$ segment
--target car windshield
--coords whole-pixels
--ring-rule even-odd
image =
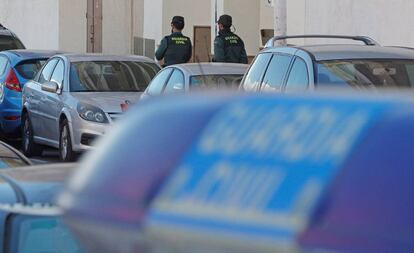
[[[243,77],[243,75],[239,74],[236,74],[232,75],[206,75],[192,76],[190,79],[190,89],[227,89],[238,88],[239,84],[240,84]]]
[[[129,92],[144,91],[150,82],[160,69],[156,64],[151,63],[128,61],[86,61],[84,62],[76,62],[71,64],[70,77],[70,88],[72,92]]]
[[[8,36],[0,35],[0,51],[10,50],[19,49],[24,49],[24,47],[22,43],[17,39],[11,36]]]
[[[47,60],[48,59],[38,59],[34,60],[24,61],[18,64],[15,68],[20,75],[24,78],[29,80],[33,79],[36,74]]]
[[[341,86],[345,85],[360,89],[373,88],[410,88],[414,87],[414,61],[410,60],[341,60],[339,61],[328,61],[318,62],[318,79],[317,81],[319,85],[332,85]]]

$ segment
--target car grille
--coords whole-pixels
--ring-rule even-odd
[[[110,117],[111,121],[117,121],[122,115],[122,113],[108,113],[109,117]]]

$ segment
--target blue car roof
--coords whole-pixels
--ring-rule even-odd
[[[230,252],[267,252],[277,249],[287,253],[296,249],[347,252],[387,252],[391,249],[397,249],[401,252],[412,252],[414,248],[411,236],[414,232],[414,205],[411,200],[414,192],[411,148],[414,144],[414,109],[412,101],[401,97],[383,98],[351,95],[342,96],[294,95],[285,96],[263,95],[173,97],[148,101],[136,107],[110,136],[99,145],[99,150],[84,161],[83,167],[72,180],[61,202],[70,220],[79,222],[74,226],[80,228],[85,221],[91,234],[87,236],[91,244],[104,241],[90,229],[95,223],[96,229],[109,226],[142,233],[155,242],[153,246],[162,245],[191,253],[191,248],[203,251],[220,248]],[[114,251],[113,245],[108,247],[108,252]]]
[[[8,56],[13,63],[14,64],[16,64],[23,60],[40,59],[46,59],[50,58],[55,55],[64,53],[60,51],[48,50],[11,50],[7,51],[4,51],[0,53]]]

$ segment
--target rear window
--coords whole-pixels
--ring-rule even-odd
[[[159,70],[159,68],[156,64],[152,63],[125,61],[88,61],[86,62],[76,62],[71,64],[70,77],[70,88],[72,92],[137,92],[135,91],[144,92],[150,82],[155,76]]]
[[[327,61],[318,63],[318,86],[349,86],[360,89],[379,88],[414,88],[414,60],[365,60],[349,60]]]
[[[48,59],[41,59],[39,60],[34,60],[24,61],[18,64],[15,68],[20,75],[24,78],[30,80],[34,78],[37,73],[41,68],[47,60]]]
[[[9,36],[0,35],[0,51],[10,50],[19,49],[25,49],[25,48],[21,42],[17,39],[15,37]]]
[[[190,79],[190,89],[236,89],[238,88],[243,77],[243,75],[207,75],[203,76],[202,75],[198,76],[192,76]]]

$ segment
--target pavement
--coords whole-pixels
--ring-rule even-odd
[[[52,149],[47,148],[43,151],[42,156],[38,157],[33,157],[29,159],[36,165],[46,164],[53,163],[59,163],[61,162],[59,156],[58,150]],[[13,141],[8,141],[8,144],[21,151],[21,141],[17,140],[11,140]]]

